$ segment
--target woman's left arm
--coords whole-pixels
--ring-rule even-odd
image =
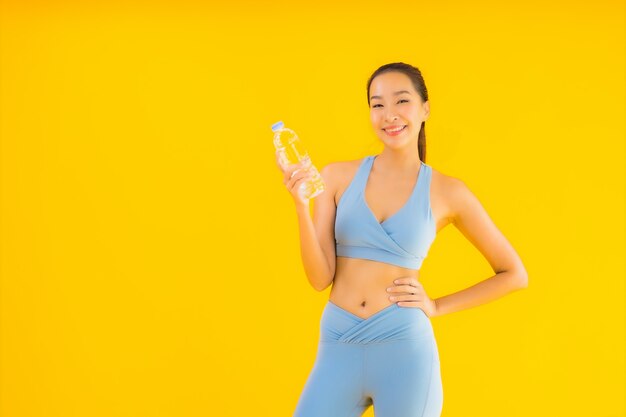
[[[447,188],[451,213],[452,224],[479,250],[489,263],[496,274],[468,288],[433,300],[435,305],[434,316],[439,316],[480,305],[497,299],[511,292],[528,287],[528,278],[526,270],[519,256],[505,237],[495,225],[478,199],[462,180],[450,176]]]

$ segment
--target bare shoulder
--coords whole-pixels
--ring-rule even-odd
[[[432,211],[436,221],[438,231],[447,225],[454,222],[459,204],[462,204],[462,200],[468,198],[464,196],[469,189],[466,185],[460,178],[446,174],[436,169],[431,166],[431,184],[430,195]]]
[[[465,181],[457,177],[445,174],[437,170],[432,169],[431,197],[441,206],[440,211],[446,217],[448,222],[458,223],[464,211],[473,206],[480,206],[480,201],[470,188]]]
[[[458,192],[465,184],[460,178],[450,175],[444,173],[436,169],[431,166],[431,170],[432,174],[431,179],[432,184],[431,186],[443,194],[448,195],[452,192]]]

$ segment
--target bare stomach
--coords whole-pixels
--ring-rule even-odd
[[[359,317],[365,319],[395,302],[388,299],[391,293],[385,289],[396,285],[392,282],[397,278],[412,276],[419,280],[419,270],[409,269],[385,263],[364,259],[336,256],[336,271],[329,299],[333,303]],[[395,293],[401,295],[406,293]]]

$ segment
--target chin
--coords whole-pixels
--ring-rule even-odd
[[[394,149],[400,149],[405,147],[408,146],[409,142],[405,141],[389,142],[391,141],[385,141],[382,143],[384,143],[386,147]]]
[[[411,141],[412,138],[407,135],[400,137],[390,137],[383,133],[382,137],[380,137],[381,141],[388,144],[403,144]]]

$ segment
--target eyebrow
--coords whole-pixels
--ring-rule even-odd
[[[404,93],[410,94],[410,92],[406,90],[402,90],[393,93],[394,96],[397,95]],[[379,96],[371,96],[370,100],[376,99],[380,99],[383,97]]]

